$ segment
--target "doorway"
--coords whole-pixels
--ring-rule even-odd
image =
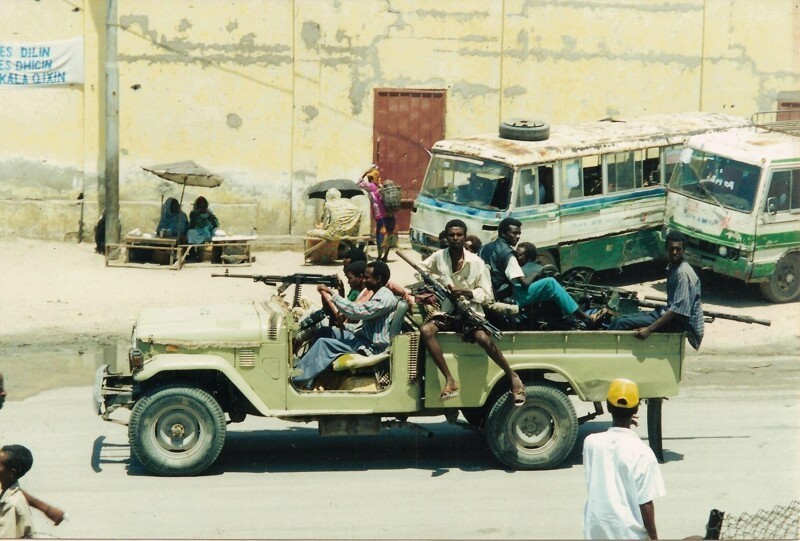
[[[374,101],[373,144],[373,160],[380,168],[383,179],[390,179],[402,188],[402,208],[396,215],[398,232],[408,232],[410,221],[410,211],[423,180],[430,157],[429,150],[435,142],[444,139],[446,90],[376,89]]]

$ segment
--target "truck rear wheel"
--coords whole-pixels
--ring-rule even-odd
[[[760,283],[760,289],[763,296],[768,300],[774,303],[782,303],[791,302],[800,298],[800,254],[796,253],[790,253],[781,258],[775,267],[775,271],[768,281]]]
[[[563,461],[573,448],[577,437],[578,421],[574,407],[567,396],[557,388],[546,385],[528,385],[526,389],[526,403],[518,407],[513,404],[513,397],[508,393],[504,393],[496,400],[487,417],[485,431],[489,447],[500,462],[514,469],[546,469],[555,467]]]
[[[218,457],[223,447],[226,434],[226,425],[224,413],[215,399],[203,390],[194,387],[171,386],[160,389],[144,397],[135,404],[129,422],[129,439],[132,451],[142,464],[153,473],[164,476],[187,476],[199,474],[208,468]]]

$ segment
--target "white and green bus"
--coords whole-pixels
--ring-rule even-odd
[[[666,227],[684,232],[689,238],[685,256],[691,264],[752,283],[759,283],[763,295],[772,302],[791,302],[800,298],[800,115],[794,120],[777,120],[783,112],[754,114],[753,127],[697,136],[690,139],[669,182],[667,200]]]
[[[460,218],[468,225],[468,233],[478,236],[484,243],[495,237],[499,222],[510,215],[523,223],[521,240],[532,242],[539,248],[539,262],[553,264],[563,271],[576,267],[603,270],[664,256],[661,234],[665,207],[665,181],[669,177],[689,136],[750,124],[746,119],[713,113],[683,113],[643,117],[625,121],[611,120],[552,126],[534,122],[512,121],[501,124],[500,134],[482,135],[439,141],[434,146],[425,178],[412,209],[410,237],[413,248],[425,254],[438,248],[439,234],[450,219]]]

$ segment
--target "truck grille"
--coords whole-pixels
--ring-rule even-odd
[[[419,340],[419,333],[416,332],[409,335],[408,368],[408,379],[409,383],[413,383],[417,381],[418,377]]]
[[[254,350],[250,349],[237,349],[236,352],[236,360],[238,368],[247,369],[251,369],[255,367],[256,361],[256,355]]]

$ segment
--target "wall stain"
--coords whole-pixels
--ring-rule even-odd
[[[239,27],[238,21],[230,21],[226,26],[226,31],[230,32],[231,33]]]
[[[304,21],[301,30],[301,37],[307,49],[315,50],[319,43],[321,36],[321,28],[319,24],[313,21]]]
[[[516,96],[523,95],[527,93],[527,88],[519,85],[512,85],[514,86],[505,87],[503,90],[503,96],[507,98],[515,97]]]
[[[290,46],[281,44],[268,45],[255,43],[255,34],[249,33],[240,38],[239,43],[216,43],[194,42],[184,38],[171,39],[155,30],[150,30],[148,17],[135,15],[120,16],[120,27],[132,33],[141,35],[162,51],[160,54],[118,54],[118,60],[126,62],[148,62],[152,64],[169,63],[233,63],[241,65],[273,65],[290,64],[293,60]]]
[[[310,105],[302,107],[302,111],[306,114],[306,122],[310,122],[314,120],[318,115],[320,111],[315,107]]]
[[[228,113],[226,121],[228,126],[232,128],[237,129],[242,126],[242,120],[240,116],[234,113]]]
[[[183,19],[182,19],[179,26],[178,27],[178,31],[183,32],[187,30],[192,28],[194,26],[185,18]]]

